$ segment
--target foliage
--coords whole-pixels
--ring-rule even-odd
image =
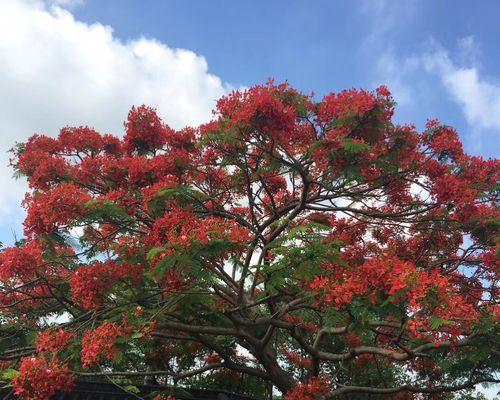
[[[498,247],[498,195],[499,161],[464,154],[456,131],[432,119],[423,132],[393,123],[394,102],[385,86],[373,92],[353,89],[327,95],[318,103],[285,84],[271,82],[220,98],[211,123],[175,131],[163,123],[153,109],[144,106],[131,108],[123,139],[99,133],[87,127],[63,128],[57,138],[36,135],[14,149],[13,165],[18,174],[27,177],[31,190],[26,196],[25,240],[0,252],[0,357],[3,380],[11,381],[16,393],[27,399],[47,399],[57,390],[69,390],[74,378],[106,376],[132,392],[140,381],[161,383],[170,389],[178,385],[225,388],[262,397],[280,393],[287,399],[376,398],[387,395],[400,399],[431,399],[468,398],[475,384],[494,381],[499,362]]]

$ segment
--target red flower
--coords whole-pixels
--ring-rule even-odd
[[[82,341],[82,366],[85,368],[95,364],[102,360],[111,360],[115,358],[118,352],[118,349],[115,344],[116,339],[125,335],[126,334],[126,330],[118,324],[105,321],[104,323],[94,330],[85,332]]]
[[[110,260],[105,262],[97,261],[88,266],[80,266],[70,278],[70,283],[71,291],[75,300],[85,309],[94,309],[99,307],[102,303],[104,294],[107,289],[111,288],[113,284],[120,281],[126,277],[134,275],[134,267],[126,264],[119,264]]]
[[[353,116],[363,117],[368,112],[374,108],[377,104],[377,99],[370,93],[363,90],[352,89],[348,90],[345,90],[337,94],[330,94],[324,97],[319,110],[318,111],[320,122],[327,122],[333,119],[341,118],[345,118]]]
[[[76,218],[84,216],[89,211],[84,206],[91,198],[89,194],[72,183],[64,183],[45,193],[36,193],[32,196],[27,196],[24,203],[27,209],[28,214],[24,223],[25,229],[25,233],[29,236],[52,233],[61,228],[68,228]]]
[[[291,363],[297,367],[304,368],[309,368],[312,364],[311,360],[295,352],[291,351],[287,349],[282,349],[283,354]]]
[[[206,356],[204,361],[205,361],[206,364],[212,364],[219,363],[222,361],[222,357],[218,354],[213,354]]]
[[[67,365],[59,362],[54,356],[52,359],[47,360],[43,357],[39,358],[32,357],[22,359],[19,371],[19,375],[13,379],[13,386],[15,394],[26,400],[45,400],[49,399],[58,391],[66,392],[72,389],[74,382]]]
[[[330,388],[330,384],[328,378],[324,376],[314,377],[303,383],[298,384],[294,389],[286,394],[285,400],[312,400],[319,399],[323,395],[329,392]]]
[[[12,247],[3,249],[0,255],[0,281],[7,282],[16,278],[26,280],[33,278],[38,266],[39,266],[43,263],[42,254],[42,248],[40,243],[36,241],[30,241],[20,247]]]
[[[143,105],[138,107],[132,107],[129,113],[127,122],[125,123],[126,133],[124,140],[124,147],[128,154],[136,153],[141,154],[157,149],[161,149],[166,142],[170,129],[164,125],[156,113],[154,109]]]
[[[75,333],[66,331],[61,328],[56,331],[50,329],[40,332],[35,340],[37,352],[56,353],[67,348],[69,341],[75,337]]]

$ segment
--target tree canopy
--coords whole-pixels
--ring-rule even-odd
[[[30,182],[25,201],[24,239],[0,251],[0,360],[3,380],[10,380],[16,393],[25,399],[48,399],[58,390],[67,390],[80,377],[106,377],[132,391],[134,382],[147,381],[166,385],[165,395],[176,385],[205,388],[216,387],[260,396],[283,396],[288,400],[351,398],[445,399],[466,397],[477,383],[497,382],[499,322],[498,199],[499,161],[465,154],[455,129],[430,119],[424,131],[392,122],[395,104],[387,87],[369,91],[352,89],[326,95],[319,101],[288,86],[272,82],[232,93],[218,100],[212,122],[176,131],[165,124],[151,107],[131,107],[123,138],[99,133],[88,127],[64,127],[56,138],[37,134],[15,148],[12,166]]]

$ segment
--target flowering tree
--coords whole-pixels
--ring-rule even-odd
[[[67,390],[79,376],[105,376],[124,386],[145,379],[170,386],[178,383],[201,387],[223,387],[260,396],[282,393],[286,399],[379,398],[386,394],[398,399],[451,398],[482,382],[496,382],[495,373],[499,364],[498,247],[498,199],[499,161],[465,155],[455,130],[432,119],[424,132],[392,123],[394,103],[385,86],[373,92],[353,89],[327,95],[319,103],[284,84],[270,83],[220,98],[211,123],[175,131],[162,122],[153,109],[143,106],[130,109],[123,140],[85,127],[63,128],[56,139],[37,134],[15,148],[14,167],[27,178],[31,189],[26,198],[25,239],[0,252],[0,359],[5,379],[11,379],[15,392],[27,399],[47,399],[58,390]]]

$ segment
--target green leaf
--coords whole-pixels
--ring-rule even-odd
[[[452,325],[455,323],[452,321],[437,317],[431,317],[430,322],[430,327],[433,329],[439,329],[441,326],[446,325]]]
[[[155,247],[148,252],[146,258],[149,262],[150,261],[156,256],[162,252],[167,248],[164,247]]]
[[[131,335],[131,339],[138,339],[143,337],[144,335],[144,333],[142,332],[136,332]]]
[[[125,221],[129,221],[131,217],[125,210],[125,209],[111,201],[107,201],[97,200],[93,199],[83,205],[90,211],[85,215],[85,220],[90,221],[121,222]]]
[[[20,375],[19,371],[18,371],[14,369],[7,369],[2,371],[0,377],[1,375],[2,380],[8,380],[10,381],[16,377]]]
[[[173,267],[174,267],[181,256],[180,254],[175,254],[167,256],[166,256],[154,266],[154,272],[157,279],[162,279],[166,272],[167,272]]]
[[[128,386],[124,386],[123,389],[124,390],[131,393],[138,394],[140,393],[140,389],[133,385],[126,385]]]
[[[371,149],[371,148],[370,144],[361,142],[355,141],[351,139],[345,139],[343,145],[344,151],[350,154],[355,155],[361,152],[367,151]]]

